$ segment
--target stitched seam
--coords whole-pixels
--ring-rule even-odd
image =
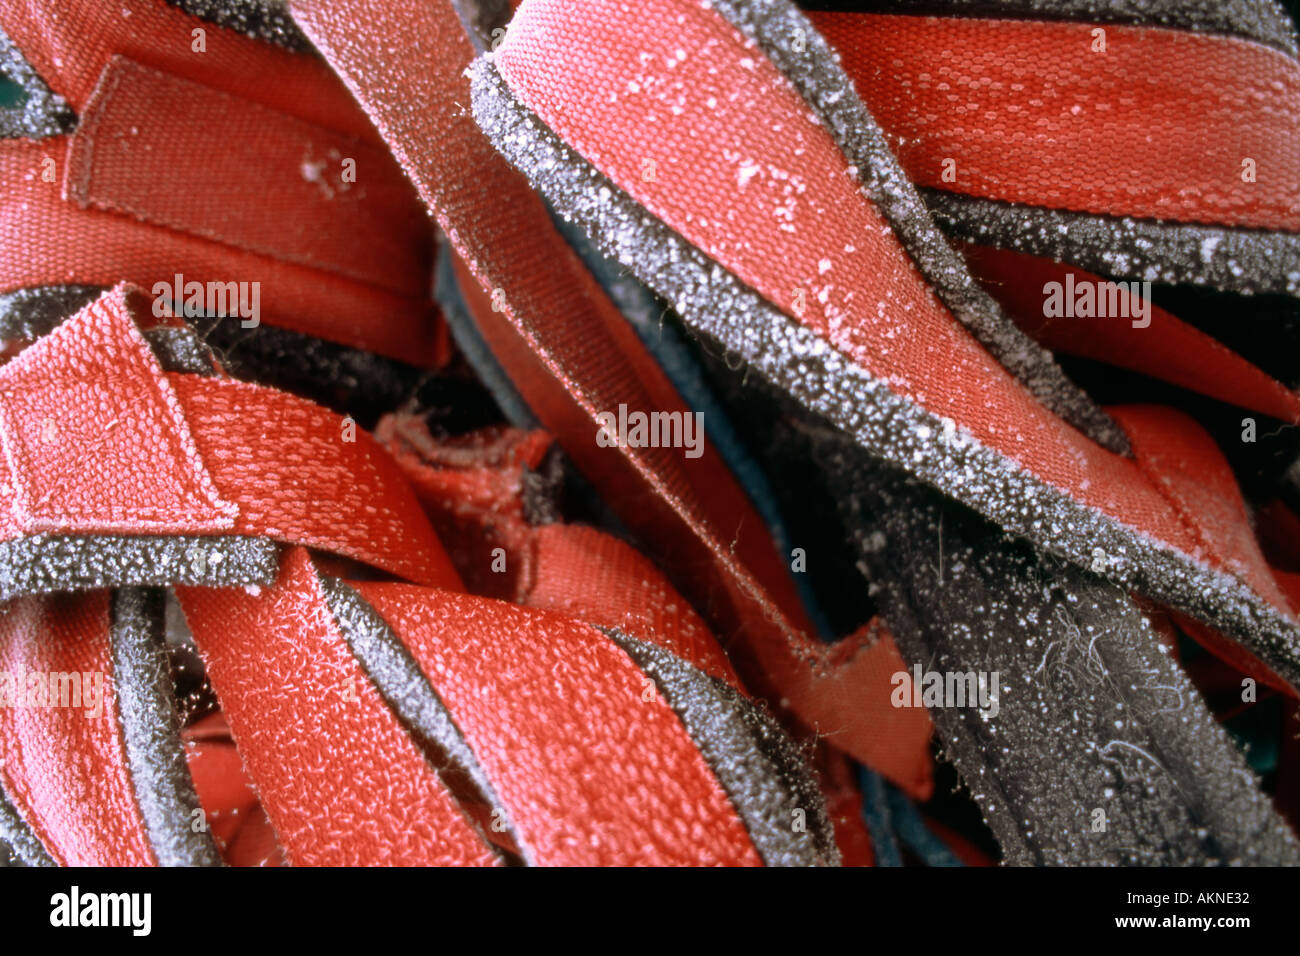
[[[191,85],[251,113],[261,113],[274,124],[292,129],[295,135],[303,135],[304,142],[324,141],[343,155],[353,154],[375,168],[383,165],[382,153],[357,138],[329,130],[223,91],[142,66],[117,54],[104,70],[112,71],[102,92],[93,97],[88,120],[71,138],[69,154],[77,153],[79,170],[84,167],[77,193],[71,195],[83,208],[92,207],[132,216],[150,225],[178,231],[247,252],[316,269],[392,294],[404,294],[396,285],[380,281],[378,276],[349,268],[339,261],[328,261],[306,252],[293,252],[244,240],[233,239],[211,228],[198,226],[132,203],[94,194],[92,187],[95,161],[98,156],[96,135],[98,128],[108,117],[111,100],[121,83],[132,76],[161,77],[180,86]],[[83,129],[85,133],[84,150],[78,150],[77,145]]]

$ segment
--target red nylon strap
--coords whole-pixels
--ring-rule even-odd
[[[177,593],[246,766],[290,862],[295,865],[490,865],[496,858],[457,805],[421,751],[369,681],[338,631],[305,550],[288,550],[276,585],[255,596],[236,589],[177,588]]]
[[[842,640],[810,668],[792,669],[780,689],[792,702],[792,709],[802,717],[806,712],[822,717],[816,729],[832,746],[851,754],[904,789],[910,795],[922,801],[929,799],[933,786],[928,746],[934,728],[925,708],[894,707],[891,702],[895,674],[910,673],[910,666],[903,660],[892,635],[881,620],[874,619]],[[860,747],[856,737],[867,734],[870,725],[870,748]],[[850,737],[848,747],[841,738]]]
[[[1252,530],[1246,507],[1233,473],[1212,439],[1187,415],[1165,406],[1127,406],[1108,409],[1128,435],[1136,460],[1171,505],[1197,543],[1188,553],[1194,558],[1224,568],[1282,610],[1294,613],[1277,585]]]
[[[107,293],[0,369],[0,436],[5,444],[0,485],[14,505],[0,511],[0,537],[43,531],[138,534],[208,534],[222,532],[266,537],[333,550],[423,585],[456,580],[456,574],[398,468],[364,431],[348,442],[339,417],[302,399],[238,381],[186,374],[165,374],[133,322],[125,288]]]
[[[1254,524],[1259,533],[1259,546],[1271,577],[1292,608],[1300,608],[1300,549],[1300,520],[1280,502],[1274,502],[1257,512]],[[1293,697],[1300,696],[1300,691],[1289,685],[1240,644],[1203,623],[1171,610],[1170,614],[1180,629],[1220,660],[1225,661],[1242,674],[1252,677],[1261,684]],[[1233,512],[1241,500],[1238,490],[1223,486],[1223,470],[1213,467],[1209,474],[1212,483],[1206,490],[1214,495],[1226,494],[1229,500],[1227,519],[1233,521]],[[1188,505],[1193,521],[1200,520],[1199,504],[1194,499]],[[1247,564],[1257,565],[1258,559],[1247,554]],[[1215,508],[1224,508],[1216,497]]]
[[[661,646],[707,673],[739,687],[739,679],[704,622],[653,563],[623,541],[593,528],[555,523],[536,525],[529,521],[525,507],[525,469],[537,469],[553,441],[545,432],[504,428],[453,439],[435,439],[420,419],[392,414],[381,421],[375,435],[409,478],[441,539],[451,542],[453,561],[471,593],[552,611]]]
[[[1136,406],[1110,409],[1112,415],[1124,427],[1138,461],[1170,501],[1185,524],[1200,543],[1193,556],[1203,560],[1215,559],[1273,604],[1292,612],[1300,606],[1300,590],[1289,590],[1286,572],[1269,566],[1254,535],[1246,506],[1231,470],[1211,438],[1185,416],[1169,408],[1157,406]],[[1213,628],[1175,611],[1176,624],[1214,655],[1264,684],[1294,697],[1300,692],[1274,673],[1246,648]]]
[[[559,615],[447,592],[431,592],[400,585],[360,584],[356,588],[402,638],[447,707],[506,808],[515,832],[535,863],[545,865],[761,865],[745,827],[679,719],[628,656],[599,631]],[[570,829],[572,814],[582,812],[585,838],[579,839]]]
[[[168,376],[188,417],[199,452],[210,465],[215,484],[241,509],[233,527],[239,533],[269,537],[337,552],[419,584],[432,585],[457,580],[454,569],[400,472],[369,435],[357,429],[354,442],[343,441],[340,417],[296,396],[240,382],[184,375]]]
[[[711,443],[704,441],[699,459],[686,459],[679,448],[605,449],[596,444],[597,413],[619,407],[690,414],[687,407],[619,313],[550,224],[534,192],[528,191],[527,200],[543,241],[554,244],[546,254],[540,246],[526,251],[550,259],[550,266],[518,264],[493,254],[496,279],[512,290],[528,290],[537,303],[549,296],[530,268],[556,274],[555,260],[566,263],[567,278],[581,294],[577,312],[563,309],[528,314],[533,326],[522,336],[507,311],[493,308],[481,275],[477,279],[461,261],[456,265],[465,301],[484,338],[536,415],[546,424],[585,474],[601,483],[602,498],[631,526],[662,549],[681,548],[679,520],[664,525],[662,515],[645,510],[646,498],[674,497],[712,535],[730,540],[784,614],[802,622],[803,614],[791,582],[781,565],[745,492],[734,482]],[[514,173],[502,169],[516,188],[528,188]],[[512,201],[507,208],[522,218],[520,205]],[[504,162],[495,154],[490,158],[495,167]]]
[[[196,722],[182,732],[187,763],[211,836],[225,863],[232,866],[266,866],[283,864],[283,854],[276,841],[275,832],[265,814],[254,787],[245,770],[224,718],[219,711]]]
[[[0,773],[6,794],[58,864],[76,866],[157,865],[136,799],[120,727],[109,639],[110,618],[109,591],[96,591],[80,594],[21,598],[8,602],[0,615],[0,668],[23,697],[0,705]],[[87,695],[88,682],[98,682],[102,695],[102,712]],[[70,681],[75,673],[82,699],[74,700]],[[61,706],[48,706],[52,686]]]
[[[666,649],[706,673],[738,687],[740,683],[724,653],[702,619],[652,563],[625,542],[589,527],[549,524],[536,527],[533,537],[535,572],[531,587],[521,602],[530,607],[554,611]]]
[[[1214,339],[1150,303],[1149,326],[1135,327],[1132,319],[1119,317],[1044,317],[1045,286],[1059,282],[1063,297],[1068,276],[1072,274],[1075,288],[1104,281],[1099,276],[1047,259],[1010,251],[970,245],[963,248],[967,263],[986,289],[1001,303],[1020,328],[1051,350],[1098,360],[1136,371],[1227,402],[1300,425],[1300,397]]]
[[[747,592],[739,604],[760,603],[764,620],[780,620],[786,629],[809,627],[792,584],[745,492],[737,485],[710,442],[704,439],[699,459],[685,459],[680,449],[601,448],[595,440],[598,413],[619,408],[691,413],[664,378],[663,373],[547,221],[535,210],[554,244],[547,267],[498,258],[499,279],[512,289],[538,285],[534,277],[553,276],[556,257],[570,264],[572,288],[583,288],[583,299],[600,304],[597,310],[541,310],[530,316],[539,322],[522,337],[507,313],[493,309],[480,277],[477,281],[461,263],[457,268],[465,301],[487,343],[535,413],[560,442],[584,474],[598,484],[602,499],[659,555],[673,554],[683,571],[682,587],[696,587],[696,603],[708,605],[719,599],[700,593],[719,585],[719,575],[732,578],[720,587]],[[731,559],[732,568],[716,566],[723,550]],[[518,211],[521,203],[511,202],[501,208]],[[536,195],[529,190],[525,201],[536,205]],[[549,297],[536,288],[537,303]]]
[[[1297,231],[1300,221],[1300,63],[1278,50],[1242,39],[1160,28],[1104,24],[1106,52],[1093,52],[1095,24],[817,12],[808,16],[839,54],[871,114],[884,129],[909,178],[918,185],[1015,202],[1093,213]],[[1248,157],[1256,163],[1253,181],[1243,181],[1243,162]],[[955,160],[955,182],[944,182],[944,161]]]
[[[98,0],[21,0],[0,6],[0,26],[52,91],[64,97],[78,115],[83,111],[109,58],[116,53],[168,74],[202,83],[316,124],[378,143],[374,130],[329,67],[313,56],[295,53],[186,14],[163,0],[123,0],[119,4]],[[204,52],[195,51],[194,30],[203,29]]]
[[[116,297],[97,301],[0,369],[0,435],[3,439],[5,463],[0,475],[9,480],[13,505],[0,515],[6,537],[35,532],[92,532],[96,531],[217,533],[232,528],[238,508],[221,496],[201,460],[181,407],[146,342],[124,311],[126,303],[120,291]]]
[[[123,213],[143,221],[278,259],[333,273],[413,299],[426,294],[431,248],[430,227],[408,182],[384,150],[224,92],[145,67],[116,55],[105,69],[69,144],[64,194],[81,205]],[[354,164],[345,179],[344,160]]]
[[[771,696],[785,700],[809,726],[837,731],[836,744],[874,766],[879,745],[876,720],[889,709],[888,696],[862,695],[845,708],[839,698],[807,693],[828,672],[827,650],[808,636],[793,587],[755,511],[710,447],[699,460],[685,461],[675,450],[597,447],[595,415],[626,401],[629,408],[667,411],[685,408],[615,309],[553,227],[536,193],[490,146],[466,108],[470,95],[464,72],[474,53],[449,2],[351,0],[333,3],[291,3],[295,19],[357,95],[464,261],[462,289],[483,335],[532,408],[620,516],[660,554],[686,570],[679,583],[725,632],[743,634],[754,676],[767,675],[779,688]],[[896,768],[881,769],[917,795],[929,795],[929,755],[921,748],[898,777]],[[409,36],[415,45],[399,60],[388,51],[385,36]],[[495,310],[490,294],[502,290]]]
[[[992,358],[934,296],[883,217],[859,190],[840,151],[784,77],[718,14],[700,9],[683,18],[680,3],[651,0],[629,18],[613,0],[553,0],[524,7],[494,57],[495,65],[518,98],[566,141],[642,205],[781,309],[917,404],[966,428],[977,440],[1084,504],[1190,555],[1203,548],[1161,489],[1134,461],[1108,452],[1056,418]],[[657,161],[655,182],[641,177],[643,157]],[[661,64],[672,60],[672,82],[658,82]],[[700,208],[726,208],[727,216],[699,217]],[[1216,552],[1205,557],[1215,568],[1230,570]],[[897,335],[899,318],[906,315],[909,334]],[[799,291],[806,291],[806,310],[794,306]],[[592,34],[606,38],[598,45],[584,40]]]

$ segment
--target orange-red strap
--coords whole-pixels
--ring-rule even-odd
[[[178,587],[177,592],[242,756],[290,863],[297,865],[491,865],[496,858],[350,652],[329,612],[318,577],[304,550],[287,551],[278,581],[262,593]]]
[[[0,738],[4,743],[0,774],[6,793],[57,864],[77,866],[156,865],[156,859],[135,794],[120,723],[109,637],[110,619],[109,591],[20,598],[7,602],[0,617],[0,681],[7,685],[0,711]]]
[[[450,4],[359,0],[329,4],[308,1],[290,4],[296,20],[362,102],[462,258],[463,290],[484,336],[533,409],[622,518],[660,555],[686,571],[679,585],[728,633],[740,633],[753,652],[746,659],[754,675],[766,675],[807,725],[836,730],[838,745],[871,763],[878,756],[878,720],[889,708],[887,695],[860,694],[847,709],[842,699],[805,692],[828,671],[827,650],[808,634],[794,591],[753,507],[708,445],[700,459],[686,460],[677,450],[598,447],[596,415],[621,403],[648,411],[686,410],[620,316],[553,227],[535,191],[494,152],[466,109],[470,90],[464,72],[474,53]],[[916,749],[905,771],[889,767],[902,785],[929,792],[928,753]],[[384,37],[395,32],[413,39],[416,46],[399,60],[387,51]]]
[[[117,54],[166,73],[199,82],[317,124],[378,143],[373,129],[329,68],[316,57],[290,51],[191,16],[163,0],[128,0],[116,5],[95,0],[25,0],[0,7],[0,26],[52,91],[65,98],[78,114],[84,109],[110,57]],[[202,30],[202,50],[198,49],[196,30]]]
[[[345,89],[318,59],[275,47],[189,16],[159,0],[137,0],[119,9],[90,0],[51,3],[34,1],[0,9],[0,25],[40,76],[80,114],[74,135],[0,142],[0,290],[67,284],[112,285],[124,280],[152,290],[159,284],[246,284],[260,291],[257,320],[433,368],[445,358],[428,293],[432,234],[408,184]]]
[[[1130,369],[1224,401],[1300,425],[1300,397],[1222,344],[1150,302],[1148,314],[1141,320],[1125,316],[1045,317],[1044,310],[1052,282],[1063,299],[1075,300],[1067,294],[1071,288],[1101,288],[1102,277],[1047,259],[1006,250],[970,245],[963,250],[973,272],[1022,329],[1051,350],[1103,361],[1117,367]]]
[[[64,194],[81,206],[114,211],[151,224],[351,279],[409,299],[427,294],[432,232],[408,181],[383,148],[276,111],[257,103],[114,56],[106,67],[69,143]]]
[[[181,373],[164,373],[132,319],[126,288],[118,288],[97,300],[0,369],[0,436],[3,440],[0,486],[11,506],[0,512],[0,540],[41,532],[120,534],[243,534],[329,549],[420,584],[458,587],[457,575],[396,465],[369,436],[325,409],[277,391],[228,379]]]
[[[1300,225],[1300,62],[1273,48],[1242,39],[1154,27],[1104,24],[1104,50],[1098,47],[1097,24],[819,12],[809,17],[837,51],[868,109],[887,134],[909,178],[918,185],[1031,205],[1113,215],[1296,231]]]
[[[1122,424],[1132,444],[1136,460],[1155,488],[1165,497],[1195,544],[1187,551],[1192,558],[1222,567],[1276,606],[1292,613],[1288,600],[1277,585],[1252,530],[1245,504],[1234,474],[1211,437],[1184,413],[1162,406],[1124,406],[1110,409],[1112,414]]]

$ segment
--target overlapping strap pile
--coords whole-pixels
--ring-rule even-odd
[[[475,113],[493,141],[565,215],[575,219],[630,270],[666,298],[693,327],[743,357],[750,367],[882,459],[912,473],[1020,536],[1126,588],[1151,595],[1230,635],[1292,688],[1300,677],[1300,623],[1256,546],[1231,474],[1212,442],[1192,420],[1168,409],[1111,409],[1122,444],[1105,428],[1081,431],[1086,422],[1044,382],[1040,367],[1007,357],[979,322],[1014,328],[994,302],[969,291],[976,284],[954,252],[946,246],[844,72],[806,18],[786,2],[692,5],[661,0],[628,19],[616,4],[545,0],[520,9],[503,44],[475,65]],[[592,34],[610,38],[595,47],[582,39]]]
[[[933,16],[912,16],[907,4],[891,12],[812,12],[808,19],[841,55],[841,64],[905,170],[947,230],[963,239],[1072,261],[1094,271],[1147,280],[1199,284],[1232,291],[1300,294],[1300,137],[1294,117],[1300,109],[1300,74],[1294,29],[1282,7],[1271,0],[1241,0],[1210,6],[1172,2],[1114,6],[1103,21],[1101,9],[1063,0],[1026,5],[1015,0],[1000,0],[973,10],[968,4],[930,5]]]
[[[9,540],[29,549],[9,587],[2,641],[8,707],[0,708],[5,839],[28,861],[102,865],[213,863],[220,858],[182,744],[163,647],[162,585],[172,585],[265,817],[286,860],[294,864],[831,863],[839,857],[818,786],[785,734],[739,690],[714,640],[665,581],[636,597],[631,582],[654,570],[625,556],[604,585],[567,579],[594,555],[616,556],[628,546],[582,538],[596,533],[553,526],[536,567],[535,604],[566,605],[564,614],[468,595],[397,460],[344,419],[303,400],[227,378],[216,361],[205,371],[169,371],[150,345],[148,300],[121,286],[107,293],[0,369]],[[210,772],[213,747],[188,754],[214,807],[240,806]],[[237,861],[270,856],[264,831],[234,846]],[[669,617],[649,609],[658,602],[681,608]]]
[[[929,721],[922,711],[893,709],[888,702],[891,676],[903,666],[890,636],[867,640],[866,633],[835,650],[815,637],[795,591],[785,557],[776,552],[764,522],[709,440],[698,458],[685,458],[678,449],[597,444],[601,413],[619,409],[691,414],[688,406],[553,223],[548,210],[526,181],[500,158],[467,111],[469,91],[465,70],[492,33],[462,27],[461,10],[474,23],[473,4],[351,1],[343,3],[293,2],[290,9],[305,34],[352,90],[413,182],[459,257],[460,286],[482,337],[537,420],[552,434],[618,517],[674,576],[673,583],[709,618],[749,688],[784,707],[808,729],[834,735],[835,745],[921,797],[930,795]],[[391,56],[385,39],[394,34],[411,41],[402,59]]]
[[[433,233],[405,178],[336,77],[300,42],[295,50],[207,23],[162,0],[119,5],[79,1],[6,4],[0,12],[0,46],[10,74],[25,85],[26,108],[0,139],[0,331],[6,339],[49,330],[71,300],[80,304],[121,280],[160,292],[188,316],[212,312],[238,317],[247,327],[263,322],[430,367],[442,361],[442,348],[428,295]]]

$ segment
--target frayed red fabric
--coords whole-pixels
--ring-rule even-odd
[[[385,416],[376,427],[375,438],[399,466],[441,540],[447,543],[449,555],[469,592],[518,603],[527,594],[535,577],[533,537],[535,530],[526,513],[524,500],[527,475],[536,473],[554,442],[550,435],[540,430],[490,429],[455,438],[435,438],[418,416],[399,413]]]
[[[470,592],[545,610],[551,610],[661,646],[705,672],[741,689],[740,681],[706,624],[653,564],[625,542],[594,528],[553,522],[530,522],[524,505],[526,472],[536,473],[553,441],[545,432],[509,429],[452,440],[436,440],[418,420],[390,415],[380,422],[376,435],[404,469],[442,540],[458,542],[451,554]]]

